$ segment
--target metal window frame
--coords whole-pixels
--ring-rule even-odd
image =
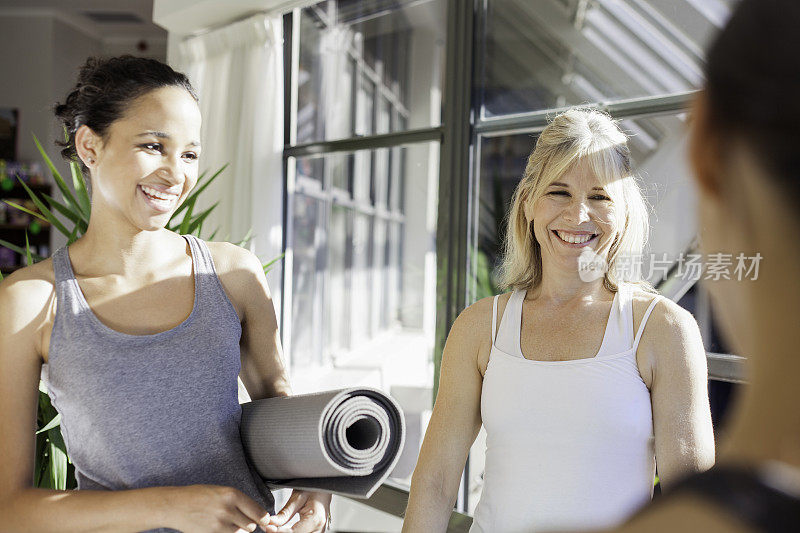
[[[355,135],[348,138],[298,143],[296,138],[298,103],[297,81],[299,72],[301,8],[296,8],[284,16],[284,63],[287,67],[284,85],[285,95],[283,170],[284,174],[284,219],[283,246],[285,254],[282,283],[284,298],[280,315],[282,340],[289,365],[291,360],[293,259],[291,237],[293,230],[293,198],[298,195],[314,198],[329,205],[344,205],[354,212],[369,215],[375,220],[405,224],[402,202],[398,210],[376,204],[368,206],[353,198],[346,200],[340,198],[323,182],[321,190],[305,187],[296,171],[296,158],[317,157],[339,153],[352,153],[386,148],[390,149],[430,142],[442,143],[444,129],[440,126],[363,136]],[[392,115],[407,116],[408,112],[393,87],[384,86],[378,72],[371,68],[350,45],[347,51],[349,60],[354,62],[351,120],[354,120],[357,106],[357,85],[363,73],[375,86],[371,120],[374,129],[379,106],[378,100],[385,97],[390,107],[390,128]],[[329,12],[317,14],[330,17]],[[350,171],[350,180],[355,176]]]
[[[568,107],[497,117],[481,117],[478,91],[474,90],[477,74],[483,70],[484,23],[489,0],[446,0],[447,21],[445,55],[445,83],[442,101],[442,121],[440,126],[373,135],[298,144],[291,137],[295,128],[288,126],[284,151],[284,167],[287,184],[284,202],[286,217],[284,236],[285,250],[291,225],[289,209],[293,169],[287,163],[295,158],[402,146],[427,142],[439,142],[440,156],[436,242],[437,269],[434,395],[435,399],[444,341],[459,312],[466,307],[469,297],[468,289],[470,256],[469,245],[476,214],[474,207],[479,189],[480,139],[517,133],[534,133],[544,129],[550,117]],[[697,91],[688,92],[596,103],[586,105],[607,112],[616,119],[628,119],[686,112]],[[715,379],[742,382],[741,357],[708,353],[709,369]],[[405,489],[386,483],[372,499],[381,500],[388,497],[387,503],[370,502],[371,506],[398,515],[405,509],[405,501],[399,506],[397,495],[387,496],[388,492],[408,494]],[[468,464],[462,482],[457,508],[464,511],[468,508],[467,492]],[[298,37],[300,9],[295,9],[293,17],[292,47]],[[290,288],[284,281],[284,307],[291,309]],[[293,48],[292,81],[296,80],[297,49]],[[286,119],[296,120],[296,101]],[[288,253],[284,275],[292,267]],[[296,87],[292,83],[290,96],[296,99]],[[284,313],[284,324],[287,328],[291,317]]]

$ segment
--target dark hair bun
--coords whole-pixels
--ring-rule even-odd
[[[706,69],[710,111],[713,121],[720,129],[739,137],[747,143],[765,167],[789,193],[800,199],[800,181],[797,176],[800,165],[800,127],[800,30],[800,0],[742,0],[727,25],[717,37],[708,52]]]
[[[77,156],[75,144],[75,134],[80,126],[85,125],[102,137],[106,135],[111,124],[123,116],[130,103],[147,92],[163,87],[174,86],[185,88],[196,101],[197,96],[188,79],[184,74],[175,71],[169,66],[156,60],[125,55],[120,57],[106,58],[90,57],[80,69],[76,85],[63,103],[55,104],[55,114],[66,130],[67,137],[65,141],[57,141],[56,144],[62,147],[61,154],[66,160],[78,162],[85,175],[88,171]]]

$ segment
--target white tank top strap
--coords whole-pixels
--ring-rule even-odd
[[[622,326],[620,334],[622,339],[626,339],[626,347],[632,347],[635,338],[634,331],[633,304],[633,289],[628,283],[620,283],[618,286],[618,295],[620,306],[621,319]]]
[[[657,295],[651,302],[648,307],[643,317],[637,332],[633,345],[633,349],[634,353],[636,352],[648,319],[656,304],[663,298],[661,295]]]
[[[492,344],[496,343],[495,342],[497,331],[497,308],[499,295],[495,295],[493,299],[492,317],[491,332]]]
[[[526,292],[525,290],[515,290],[510,296],[503,313],[497,331],[495,341],[495,346],[500,350],[510,355],[523,358],[520,346],[521,318],[522,312],[522,306]]]

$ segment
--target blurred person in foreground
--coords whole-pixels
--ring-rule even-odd
[[[701,244],[704,252],[751,256],[761,253],[760,272],[755,281],[723,280],[707,283],[723,333],[736,352],[748,356],[748,385],[742,388],[713,469],[685,480],[628,522],[621,531],[702,531],[706,532],[791,531],[800,527],[800,414],[797,381],[800,377],[800,331],[797,308],[800,303],[800,250],[792,234],[800,225],[800,4],[796,0],[743,0],[708,52],[706,85],[696,98],[691,129],[690,153],[700,197]]]

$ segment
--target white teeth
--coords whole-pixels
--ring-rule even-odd
[[[556,231],[557,235],[563,240],[570,243],[577,244],[582,244],[590,240],[594,236],[590,234],[580,235],[573,235]]]
[[[155,189],[142,185],[141,187],[144,193],[152,199],[155,200],[160,200],[164,203],[169,204],[179,196],[175,194],[164,193]]]

